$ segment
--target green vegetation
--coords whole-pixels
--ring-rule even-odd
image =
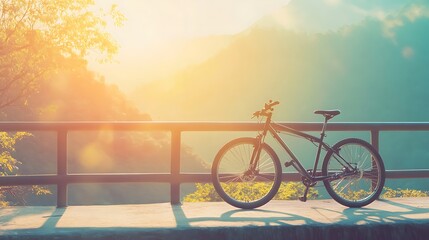
[[[20,164],[20,162],[13,157],[12,153],[15,152],[15,146],[16,142],[24,138],[25,137],[31,136],[31,134],[24,132],[18,132],[14,134],[10,134],[5,132],[0,132],[0,152],[1,150],[0,157],[0,176],[13,175],[18,168],[18,164]]]
[[[184,197],[184,202],[212,202],[223,201],[220,197],[216,192],[212,184],[207,183],[205,184],[199,183],[195,183],[196,188],[195,192],[191,193]],[[302,196],[305,188],[303,184],[299,182],[290,182],[286,183],[282,183],[277,194],[273,199],[276,200],[295,200]],[[385,187],[383,192],[380,198],[389,198],[412,197],[429,197],[429,192],[425,191],[409,189],[393,189]],[[362,198],[362,196],[367,196],[368,192],[362,190],[358,192],[352,192],[352,195],[346,196],[349,200]],[[240,199],[244,197],[241,191],[240,184],[236,184],[232,185],[230,186],[235,188],[233,191],[235,198]],[[308,195],[308,199],[316,199],[318,196],[318,192],[315,188],[310,188]],[[264,183],[258,183],[261,191],[256,191],[256,194],[263,192],[267,192],[263,190],[268,186],[264,186]]]
[[[184,202],[213,202],[222,201],[222,200],[215,190],[212,184],[207,183],[203,184],[201,183],[197,183],[195,185],[196,187],[196,191],[184,197]]]
[[[274,198],[276,200],[295,200],[302,196],[305,190],[305,186],[302,183],[298,182],[290,182],[286,183],[282,183],[280,187],[278,192]],[[307,197],[309,199],[316,199],[318,196],[318,191],[314,188],[310,188],[308,192]]]
[[[59,69],[70,68],[74,67],[69,63],[85,62],[84,57],[88,56],[91,51],[100,54],[100,59],[109,59],[116,53],[118,48],[105,29],[108,21],[112,21],[119,26],[125,18],[113,5],[109,12],[98,12],[90,11],[89,8],[94,4],[94,0],[62,0],[54,1],[36,0],[32,1],[18,0],[5,0],[0,3],[1,12],[0,33],[0,110],[5,107],[26,105],[28,97],[36,93],[39,88],[39,81]]]
[[[40,117],[40,114],[47,116],[43,111],[45,102],[40,102],[41,97],[47,99],[53,95],[40,95],[47,90],[47,84],[55,84],[60,85],[66,71],[75,74],[72,78],[79,78],[76,73],[76,69],[86,69],[86,57],[90,54],[98,54],[99,60],[109,60],[117,51],[117,45],[106,31],[107,22],[111,21],[116,25],[121,25],[124,20],[123,16],[113,5],[109,11],[101,10],[97,12],[89,10],[95,1],[90,0],[62,0],[54,1],[36,0],[32,1],[18,0],[5,0],[0,3],[0,98],[0,120],[42,120],[50,117]],[[21,160],[17,145],[32,134],[23,132],[13,133],[0,132],[0,176],[21,174],[31,167]],[[31,192],[37,195],[49,194],[50,190],[37,186],[31,187],[0,187],[0,206],[15,203],[25,203],[24,196]],[[34,165],[43,165],[43,161],[33,158]],[[49,101],[56,101],[52,97]]]
[[[23,132],[19,132],[14,134],[10,134],[5,132],[0,132],[0,176],[4,176],[11,175],[15,174],[16,170],[18,170],[18,166],[20,162],[14,158],[12,154],[15,150],[15,143],[25,137],[30,136],[30,134]],[[0,207],[10,205],[6,198],[6,193],[12,193],[13,188],[7,187],[0,187]]]
[[[212,184],[206,183],[207,184],[196,183],[196,191],[184,197],[184,202],[210,202],[223,201],[220,197],[216,192]],[[276,200],[294,200],[303,195],[305,187],[302,183],[294,182],[290,182],[288,183],[282,183],[280,187],[278,192],[274,198]],[[247,196],[242,192],[242,184],[229,184],[228,192],[232,192],[232,196],[233,194],[235,199],[242,199]],[[262,182],[260,183],[256,183],[255,187],[256,191],[252,194],[259,194],[266,193],[268,186]],[[310,188],[308,195],[308,199],[314,199],[318,196],[318,192],[314,188]]]
[[[425,191],[410,189],[403,189],[397,188],[399,189],[393,189],[385,187],[384,190],[386,191],[382,194],[382,198],[392,198],[411,197],[427,197],[429,196],[429,192]]]
[[[26,137],[33,136],[26,132],[19,132],[11,134],[4,132],[0,132],[0,176],[15,175],[19,169],[18,165],[22,164],[18,160],[14,158],[13,154],[16,150],[15,147],[16,143]],[[11,202],[8,200],[6,195],[12,195],[14,203],[20,203],[25,204],[24,195],[29,193],[33,193],[36,195],[41,195],[52,194],[48,189],[38,186],[26,187],[19,186],[17,187],[0,187],[0,207],[9,205]]]

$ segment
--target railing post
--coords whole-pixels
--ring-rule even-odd
[[[377,130],[371,130],[371,143],[374,148],[378,151],[379,151],[379,131]]]
[[[379,150],[379,131],[377,130],[371,130],[371,145],[375,148],[378,153]],[[376,188],[376,184],[373,180],[372,184],[372,188],[374,189]],[[374,164],[374,162],[371,163]],[[374,168],[374,165],[373,166]]]
[[[176,130],[172,131],[171,142],[171,173],[170,192],[170,196],[171,204],[175,205],[181,203],[180,200],[180,182],[179,178],[180,172],[180,160],[181,136],[181,132]]]
[[[67,168],[67,131],[65,130],[59,130],[57,133],[57,174],[59,178],[59,180],[57,183],[57,207],[60,208],[67,207],[68,203],[67,202],[67,182],[66,177],[68,173]]]

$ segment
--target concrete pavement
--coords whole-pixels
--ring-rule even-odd
[[[377,201],[364,208],[354,209],[344,207],[332,200],[311,200],[305,203],[297,201],[272,201],[259,209],[251,210],[243,210],[234,208],[223,202],[209,203],[188,203],[173,206],[168,203],[129,205],[114,205],[70,206],[66,208],[44,207],[12,207],[0,208],[0,239],[185,239],[235,239],[347,239],[429,239],[429,198],[404,198]]]

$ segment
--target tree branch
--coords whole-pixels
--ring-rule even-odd
[[[18,27],[23,21],[30,9],[33,2],[34,1],[29,1],[27,5],[27,7],[24,12],[20,19],[18,21],[15,25],[15,26],[12,31],[11,30],[10,34],[7,34],[6,37],[5,42],[7,43],[10,37],[17,31]]]

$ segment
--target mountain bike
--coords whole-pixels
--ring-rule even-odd
[[[276,194],[282,181],[282,168],[279,158],[273,148],[265,142],[267,133],[271,134],[291,160],[284,163],[285,168],[292,167],[300,174],[305,188],[303,196],[298,199],[306,202],[309,188],[315,186],[317,182],[323,181],[325,187],[329,195],[340,204],[353,208],[362,207],[369,204],[378,198],[383,188],[385,180],[385,168],[381,157],[377,150],[369,143],[361,139],[353,138],[347,138],[336,143],[332,147],[324,142],[326,126],[329,120],[340,114],[340,110],[318,110],[313,113],[324,116],[324,121],[319,138],[289,127],[272,123],[272,115],[275,107],[279,102],[268,101],[260,111],[256,111],[253,116],[264,122],[263,127],[255,138],[245,137],[235,139],[225,144],[216,154],[211,170],[213,185],[217,192],[224,201],[238,208],[251,209],[259,207],[270,201]],[[279,134],[284,132],[296,136],[301,137],[315,144],[317,148],[313,169],[306,170],[299,160]],[[321,170],[317,169],[322,150],[326,151]]]

